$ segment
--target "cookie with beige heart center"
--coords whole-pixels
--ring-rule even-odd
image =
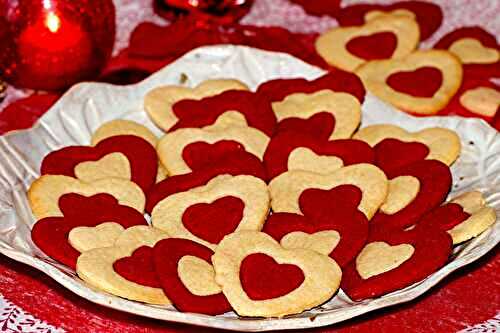
[[[152,222],[153,226],[165,231],[173,237],[189,239],[204,245],[213,250],[217,247],[218,243],[228,234],[243,230],[261,230],[269,210],[269,195],[266,184],[260,179],[252,176],[242,175],[237,176],[221,175],[212,179],[205,185],[169,196],[159,202],[152,211]]]
[[[215,79],[202,82],[194,88],[172,85],[164,86],[155,88],[148,92],[144,99],[144,108],[146,112],[151,119],[157,126],[167,132],[178,120],[173,110],[173,106],[176,102],[187,99],[199,100],[205,97],[217,95],[225,91],[232,90],[248,90],[247,86],[238,80],[230,79]]]
[[[338,265],[329,257],[311,250],[299,249],[285,249],[269,236],[263,233],[254,231],[245,231],[230,234],[220,243],[212,258],[215,271],[216,282],[221,286],[224,294],[236,313],[241,316],[262,317],[282,317],[286,315],[299,313],[303,311],[326,302],[337,292],[340,282],[342,273]]]

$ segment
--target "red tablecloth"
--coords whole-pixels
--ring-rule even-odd
[[[467,328],[471,332],[500,332],[500,254],[497,248],[475,263],[451,275],[422,297],[412,302],[368,314],[341,324],[315,330],[319,332],[401,332],[452,332]],[[146,319],[112,310],[91,303],[67,291],[42,273],[0,255],[0,332],[57,332],[65,330],[71,332],[196,332],[211,330]],[[320,18],[306,15],[300,7],[291,5],[287,0],[257,0],[253,10],[242,22],[247,24],[270,25],[281,25],[298,32],[321,32],[335,23],[333,19],[326,17]],[[480,24],[493,33],[500,34],[500,22],[497,18],[500,2],[496,1],[442,0],[437,2],[442,6],[445,16],[444,25],[428,43],[429,44],[456,26]],[[135,9],[123,14],[118,13],[119,31],[118,47],[122,47],[127,34],[120,26],[130,29],[131,22],[145,19],[150,20],[151,10],[139,10]],[[0,115],[0,133],[19,126],[24,127],[30,124],[29,114],[38,117],[41,113],[25,111],[25,118],[12,114]],[[149,6],[149,2],[144,0],[145,6],[134,0],[115,0],[125,7]],[[349,4],[360,1],[350,0],[343,2]]]

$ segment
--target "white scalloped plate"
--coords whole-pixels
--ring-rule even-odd
[[[191,86],[209,78],[236,78],[255,88],[259,83],[276,78],[304,77],[310,79],[320,76],[324,72],[286,54],[267,52],[245,47],[227,46],[216,46],[196,49],[142,82],[132,86],[122,87],[97,83],[84,83],[74,86],[48,111],[32,129],[13,132],[0,137],[0,248],[0,252],[11,258],[29,265],[43,272],[71,291],[92,302],[123,311],[157,319],[225,329],[246,331],[292,329],[323,326],[335,323],[381,308],[409,301],[424,293],[452,272],[478,259],[494,247],[500,241],[500,222],[478,237],[456,248],[452,258],[447,265],[424,280],[409,287],[375,299],[353,302],[341,291],[331,300],[321,306],[301,314],[280,319],[239,318],[233,313],[216,316],[182,313],[171,307],[152,306],[119,298],[93,289],[78,278],[73,271],[55,262],[43,254],[31,241],[30,230],[34,222],[25,194],[27,187],[39,174],[39,166],[43,157],[50,151],[72,144],[88,144],[92,133],[100,124],[115,118],[124,118],[138,121],[160,134],[142,110],[142,98],[148,90],[161,84],[185,84]],[[454,184],[451,196],[476,188],[484,193],[488,202],[500,215],[500,140],[498,132],[481,120],[456,117],[439,117],[415,118],[395,110],[369,94],[364,104],[362,126],[378,123],[394,123],[412,131],[431,126],[443,126],[457,131],[462,141],[463,147],[462,155],[452,168]]]

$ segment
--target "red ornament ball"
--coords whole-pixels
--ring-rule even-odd
[[[115,10],[112,0],[22,0],[18,1],[7,1],[0,4],[0,48],[2,52],[0,56],[0,75],[8,82],[18,87],[45,90],[58,90],[66,88],[77,82],[96,78],[111,54],[115,37]]]

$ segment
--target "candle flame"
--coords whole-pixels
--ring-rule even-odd
[[[45,22],[45,24],[49,30],[53,33],[57,32],[59,30],[61,23],[59,18],[55,13],[51,12],[50,11],[47,15]]]

